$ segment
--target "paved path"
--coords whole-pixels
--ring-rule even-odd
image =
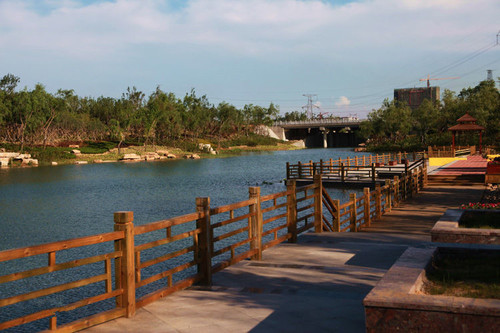
[[[459,160],[446,165],[445,167],[439,168],[435,174],[440,175],[451,175],[474,174],[483,174],[486,172],[486,168],[488,160],[479,155],[472,156],[468,156],[466,160]]]
[[[358,233],[329,233],[317,234],[309,233],[301,235],[297,244],[282,244],[263,252],[263,261],[244,261],[214,275],[214,285],[211,289],[195,288],[178,292],[138,310],[135,318],[121,318],[89,329],[85,332],[292,332],[365,332],[364,313],[362,300],[408,246],[428,247],[430,227],[448,207],[454,208],[462,203],[479,200],[483,190],[482,185],[463,188],[455,187],[429,188],[386,215],[378,222]]]

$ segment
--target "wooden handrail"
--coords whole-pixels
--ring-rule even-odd
[[[313,228],[317,232],[330,231],[357,231],[364,226],[369,226],[373,218],[379,218],[405,198],[416,194],[426,183],[424,159],[419,159],[408,166],[407,172],[372,191],[366,187],[361,195],[351,194],[349,201],[342,203],[338,200],[333,200],[323,187],[320,172],[315,175],[314,184],[297,187],[294,180],[290,181],[286,191],[262,196],[258,187],[250,188],[249,199],[220,207],[210,208],[210,198],[197,198],[197,212],[134,227],[132,212],[119,212],[115,214],[115,231],[107,233],[0,252],[0,263],[45,253],[48,257],[48,265],[0,276],[0,283],[8,283],[36,276],[46,276],[75,267],[82,267],[99,262],[105,262],[104,273],[93,274],[81,279],[0,299],[0,306],[14,306],[28,300],[104,280],[106,287],[104,292],[55,308],[49,308],[0,323],[0,329],[12,327],[50,316],[50,329],[73,331],[123,316],[133,316],[136,309],[178,290],[186,288],[198,282],[209,285],[213,273],[245,259],[260,260],[262,251],[284,241],[295,242],[298,234]],[[57,313],[70,311],[81,306],[115,297],[116,307],[93,316],[91,320],[80,319],[62,326],[57,325]],[[115,251],[101,254],[94,253],[86,258],[56,263],[56,253],[62,250],[98,245],[106,242],[115,242]],[[166,285],[142,295],[136,300],[136,289],[142,288],[162,279],[166,279]],[[345,170],[355,170],[359,161],[348,160]],[[143,277],[143,270],[157,267],[162,264],[162,269]],[[317,171],[332,169],[330,163],[322,161]],[[173,275],[181,272],[191,273],[174,283]],[[147,237],[137,244],[135,238],[150,233]],[[154,256],[142,255],[148,251],[154,251]],[[115,271],[111,269],[111,260],[115,260]],[[170,250],[161,247],[177,244]],[[221,256],[229,256],[221,260],[217,260]],[[190,270],[197,266],[194,274]]]

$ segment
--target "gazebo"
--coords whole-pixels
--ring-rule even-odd
[[[465,132],[479,132],[479,152],[482,153],[482,134],[485,129],[484,127],[476,124],[476,119],[467,113],[461,117],[457,120],[458,124],[451,127],[448,130],[452,132],[453,137],[452,138],[452,150],[455,151],[455,137],[456,133]]]

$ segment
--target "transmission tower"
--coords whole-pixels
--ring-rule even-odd
[[[308,119],[313,119],[314,115],[313,110],[313,108],[318,108],[318,106],[314,105],[313,102],[313,97],[317,97],[317,95],[315,94],[304,94],[302,95],[308,98],[308,100],[307,105],[303,106],[302,109],[305,110],[306,110],[306,114]]]
[[[493,80],[493,75],[492,70],[487,70],[487,80]]]

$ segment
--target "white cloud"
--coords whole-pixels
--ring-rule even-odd
[[[346,96],[342,96],[335,102],[335,106],[340,107],[346,107],[350,105],[351,103],[351,102]]]
[[[184,93],[192,87],[201,88],[222,98],[231,98],[224,93],[234,91],[246,98],[253,91],[255,100],[268,99],[291,100],[289,108],[301,108],[296,96],[306,92],[313,92],[323,96],[332,94],[349,96],[337,108],[370,109],[392,94],[392,89],[408,85],[436,69],[450,64],[495,41],[500,5],[499,0],[477,0],[473,2],[462,0],[361,0],[341,5],[322,0],[187,0],[180,6],[167,0],[126,0],[104,1],[68,0],[0,0],[0,72],[13,72],[32,84],[40,81],[55,87],[67,86],[83,89],[80,93],[107,94],[110,89],[121,90],[123,86],[143,83],[148,88],[160,84],[166,89],[178,89]],[[442,75],[459,76],[481,66],[476,64],[466,70],[450,72]],[[486,53],[490,58],[482,63],[493,63],[498,47]],[[333,107],[331,98],[326,104]]]
[[[495,22],[484,18],[495,16],[500,9],[498,2],[491,0],[479,0],[474,2],[443,0],[427,0],[423,1],[379,0],[352,3],[342,6],[334,6],[322,1],[276,0],[252,0],[244,1],[222,0],[192,0],[182,9],[166,11],[165,1],[153,0],[118,0],[114,2],[99,2],[88,4],[72,1],[62,1],[59,6],[53,1],[46,2],[54,9],[45,14],[38,14],[27,2],[8,0],[0,3],[0,44],[4,47],[18,47],[27,50],[49,50],[79,57],[92,57],[110,53],[114,55],[128,47],[138,47],[142,44],[152,44],[173,47],[180,44],[188,44],[221,49],[234,53],[254,55],[263,57],[277,53],[316,54],[319,58],[350,56],[367,56],[356,52],[374,52],[385,50],[390,45],[413,49],[424,47],[444,47],[433,42],[439,38],[460,33],[477,27],[477,22]],[[484,30],[489,31],[494,27],[486,26]]]

